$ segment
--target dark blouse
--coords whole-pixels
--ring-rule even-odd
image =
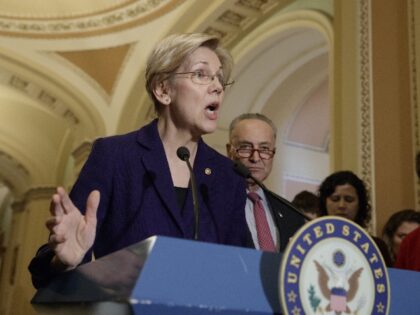
[[[177,199],[178,204],[181,210],[182,208],[183,210],[185,202],[188,190],[188,188],[182,187],[174,187],[176,193]]]

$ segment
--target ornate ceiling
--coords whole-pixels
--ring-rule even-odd
[[[18,198],[31,187],[52,186],[69,180],[66,166],[68,156],[77,161],[85,152],[79,148],[89,148],[85,144],[97,137],[131,130],[142,124],[152,116],[151,106],[142,88],[145,59],[156,41],[169,33],[202,31],[218,35],[231,51],[238,65],[235,75],[238,83],[227,96],[219,133],[209,138],[210,144],[222,149],[227,126],[231,118],[244,111],[261,111],[269,114],[281,112],[273,96],[279,94],[278,87],[298,84],[298,77],[289,76],[306,65],[312,65],[314,71],[323,70],[306,77],[313,79],[312,87],[300,88],[306,94],[305,99],[292,100],[299,104],[287,110],[297,113],[299,106],[307,104],[311,93],[324,86],[328,76],[328,47],[331,36],[326,26],[332,10],[331,1],[266,0],[219,0],[207,1],[185,0],[144,0],[116,1],[102,0],[78,1],[50,0],[12,1],[0,0],[0,160],[0,180]],[[317,141],[325,141],[326,130],[319,130]],[[280,93],[284,101],[291,102],[290,96]],[[291,129],[294,139],[300,139],[295,129]],[[296,115],[298,121],[302,125],[302,115]],[[260,85],[255,85],[256,75]]]

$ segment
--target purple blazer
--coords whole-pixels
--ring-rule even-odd
[[[192,239],[194,230],[194,214],[192,195],[192,189],[188,190],[183,210],[179,207],[163,145],[157,131],[157,120],[139,130],[128,134],[99,139],[95,142],[91,153],[81,173],[70,194],[71,199],[79,209],[84,209],[88,194],[94,189],[98,189],[102,195],[98,211],[98,221],[97,234],[93,250],[97,258],[142,240],[153,235],[162,235],[174,237]],[[234,173],[231,161],[208,146],[200,139],[193,169],[195,175],[198,193],[200,213],[200,241],[241,246],[247,246],[247,227],[244,212],[246,197],[245,181]]]
[[[181,209],[178,202],[164,150],[157,128],[157,120],[138,130],[124,135],[102,138],[95,141],[91,153],[70,193],[71,199],[80,210],[84,211],[88,194],[95,189],[100,190],[101,198],[97,214],[98,220],[96,240],[92,248],[96,259],[154,235],[161,235],[181,238],[192,239],[194,232],[194,212],[191,188],[187,193],[184,207]],[[200,211],[200,222],[199,241],[240,246],[249,246],[250,238],[245,218],[246,186],[245,180],[233,171],[233,162],[205,144],[200,139],[193,169],[197,186]],[[29,269],[35,278],[42,278],[41,269],[48,270],[45,264],[35,258]],[[89,261],[92,253],[88,252],[84,261]]]

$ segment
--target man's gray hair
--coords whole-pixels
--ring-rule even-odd
[[[255,119],[263,121],[270,125],[273,130],[274,138],[275,140],[276,138],[277,132],[277,128],[271,119],[264,115],[259,113],[245,113],[238,116],[234,119],[232,121],[230,124],[229,129],[229,138],[231,142],[231,139],[233,130],[239,122],[244,120],[251,119]]]

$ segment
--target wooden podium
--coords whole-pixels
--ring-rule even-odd
[[[38,314],[98,314],[102,315],[113,314],[149,314],[170,315],[209,314],[281,314],[279,287],[279,275],[281,255],[249,249],[158,236],[150,238],[61,275],[46,287],[39,290],[31,301]],[[391,290],[391,314],[419,314],[420,306],[420,273],[389,268]]]

